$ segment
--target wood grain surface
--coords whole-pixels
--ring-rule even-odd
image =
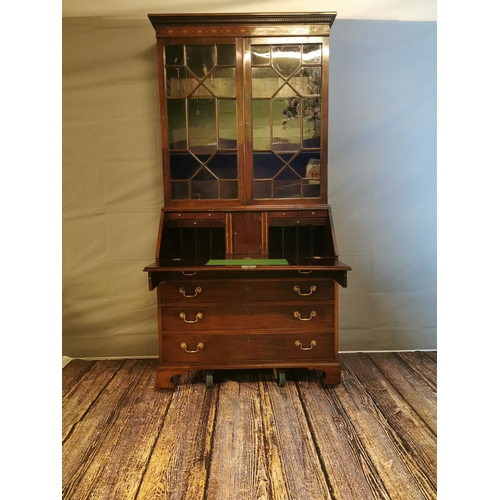
[[[320,371],[302,369],[288,370],[285,387],[278,387],[271,370],[216,370],[213,388],[206,389],[203,371],[191,371],[181,376],[172,389],[159,390],[155,386],[156,360],[133,360],[71,361],[63,370],[63,408],[62,495],[63,499],[142,500],[146,499],[191,500],[275,499],[292,500],[436,499],[437,495],[436,456],[436,391],[437,355],[425,352],[400,352],[396,353],[352,353],[339,355],[343,373],[342,385],[322,386]]]

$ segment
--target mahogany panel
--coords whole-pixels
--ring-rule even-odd
[[[258,255],[261,251],[261,212],[241,212],[233,214],[233,253],[236,255]]]

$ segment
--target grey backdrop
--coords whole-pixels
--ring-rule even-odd
[[[340,350],[436,349],[436,22],[365,21],[337,19],[332,27],[331,44],[329,163],[329,202],[332,207],[341,259],[352,266],[347,289],[340,289]],[[161,167],[154,31],[147,19],[64,18],[63,23],[63,354],[71,357],[156,356],[156,293],[147,291],[147,279],[141,268],[153,261],[161,201]]]

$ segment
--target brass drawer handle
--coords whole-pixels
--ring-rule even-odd
[[[195,323],[199,320],[203,318],[203,314],[200,312],[197,313],[195,317],[197,319],[193,320],[187,320],[186,317],[186,313],[182,312],[179,315],[180,318],[184,320],[184,322],[189,323]]]
[[[184,271],[182,271],[182,274],[186,276],[193,276],[197,274],[197,271],[192,272],[192,273]]]
[[[309,321],[313,318],[317,316],[317,312],[313,310],[312,312],[311,310],[310,317],[308,318],[302,318],[300,312],[296,311],[293,314],[295,318],[297,318],[302,321]]]
[[[318,343],[314,340],[313,339],[310,343],[310,347],[302,347],[302,343],[298,340],[295,341],[295,346],[299,347],[300,349],[305,351],[312,350],[317,344]]]
[[[192,295],[187,295],[185,290],[184,287],[180,287],[179,290],[179,291],[184,297],[188,298],[192,298],[197,296],[197,294],[202,292],[202,288],[200,287],[196,287],[194,291],[196,292]]]
[[[308,274],[312,273],[312,270],[302,271],[304,270],[299,270],[297,271],[301,274]]]
[[[188,350],[187,347],[188,347],[186,343],[184,342],[183,341],[180,345],[181,348],[185,350],[185,352],[190,353],[195,353],[197,352],[204,347],[204,344],[200,342],[200,343],[197,344],[197,349],[195,350]]]
[[[301,293],[300,288],[297,284],[293,288],[293,290],[297,292],[300,296],[307,296],[311,295],[315,290],[316,292],[317,287],[314,285],[311,286],[310,289],[309,293]]]

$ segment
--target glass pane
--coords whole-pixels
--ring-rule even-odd
[[[291,160],[298,154],[296,153],[279,153],[279,157],[283,160],[283,162],[290,165]]]
[[[229,149],[233,149],[237,148],[237,128],[236,124],[237,120],[236,111],[236,100],[218,100],[219,112],[219,148]]]
[[[270,46],[266,45],[251,45],[251,65],[269,65],[270,61]]]
[[[236,97],[236,68],[218,68],[206,79],[205,84],[217,97]]]
[[[253,149],[270,149],[271,138],[270,127],[270,100],[252,100],[252,115],[253,137]]]
[[[284,85],[276,95],[276,97],[295,97],[297,101],[299,97],[295,91],[287,84],[288,85]]]
[[[321,44],[305,44],[303,47],[303,64],[317,64],[321,62]]]
[[[252,98],[265,97],[272,97],[279,87],[284,84],[284,80],[278,76],[276,72],[270,68],[252,68]]]
[[[217,65],[221,65],[234,66],[235,64],[235,45],[217,45]]]
[[[290,164],[293,169],[300,177],[304,178],[313,179],[307,182],[310,184],[319,184],[320,172],[320,152],[301,152],[292,160]]]
[[[224,181],[220,183],[220,195],[221,199],[237,199],[238,197],[238,182],[236,181],[224,182]]]
[[[188,100],[188,119],[189,149],[193,148],[193,151],[204,152],[215,151],[217,146],[217,135],[215,105],[215,99],[197,99],[193,98]]]
[[[191,97],[204,98],[210,98],[214,97],[212,93],[210,91],[205,85],[201,84],[191,93]]]
[[[193,179],[191,182],[191,195],[192,199],[215,199],[219,198],[218,190],[219,184],[214,176],[204,167]]]
[[[194,158],[198,160],[200,165],[204,165],[208,162],[212,155],[213,154],[193,154]]]
[[[272,100],[273,114],[273,150],[278,151],[298,151],[300,143],[300,120],[298,119],[300,98],[294,97],[289,99],[277,98]]]
[[[274,189],[273,193],[275,198],[279,199],[292,198],[300,198],[300,181],[293,182],[286,180],[288,181],[274,181]]]
[[[303,98],[303,147],[306,148],[320,147],[321,125],[321,98]]]
[[[170,178],[173,180],[188,180],[192,178],[195,174],[201,167],[201,163],[195,159],[191,154],[187,153],[170,153],[169,157],[170,167]]]
[[[310,67],[304,68],[303,66],[290,80],[290,84],[298,91],[300,95],[319,95],[321,90],[321,67]]]
[[[303,181],[305,182],[303,186],[303,194],[304,198],[318,198],[320,195],[320,186],[319,184],[315,185],[307,184],[307,181]]]
[[[300,197],[300,190],[301,184],[300,180],[290,167],[286,169],[282,171],[274,181],[274,198],[295,198]]]
[[[185,68],[168,68],[166,71],[166,92],[168,97],[181,97],[186,96],[192,92],[196,87],[198,83]]]
[[[186,46],[187,64],[188,68],[192,70],[194,74],[200,78],[202,78],[208,74],[214,67],[215,53],[215,47],[211,45],[207,46]]]
[[[253,195],[254,199],[268,199],[272,198],[272,181],[254,181],[253,186]]]
[[[176,46],[173,45],[165,47],[165,53],[166,65],[184,65],[184,54],[183,45]]]
[[[189,183],[187,182],[171,182],[172,198],[172,199],[176,200],[189,199]]]
[[[274,153],[270,152],[253,153],[253,173],[254,179],[271,179],[275,177],[285,165],[281,159],[277,157]]]
[[[237,153],[223,153],[217,152],[213,157],[207,164],[208,169],[219,179],[228,179],[235,180],[238,178]]]
[[[186,136],[186,124],[185,103],[185,99],[173,99],[167,101],[168,136],[168,140],[170,149],[187,149]]]
[[[272,66],[278,70],[284,77],[291,75],[293,71],[299,67],[300,63],[300,45],[281,45],[279,46],[273,46],[272,53]]]

